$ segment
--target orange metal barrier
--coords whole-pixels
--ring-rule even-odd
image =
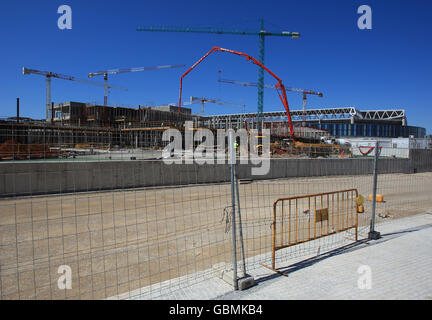
[[[290,197],[277,199],[273,205],[273,222],[272,226],[273,232],[272,243],[272,265],[270,269],[277,271],[275,267],[276,251],[292,246],[351,229],[355,228],[355,241],[358,241],[358,193],[357,189],[348,189],[344,190],[317,194]]]

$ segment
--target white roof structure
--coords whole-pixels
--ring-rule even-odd
[[[342,119],[367,120],[396,121],[406,122],[406,117],[405,110],[401,109],[393,110],[371,110],[361,111],[353,107],[342,107],[338,108],[333,108],[311,109],[305,111],[306,117],[306,121],[317,121]],[[230,119],[230,121],[235,121],[238,119],[253,119],[257,117],[257,113],[238,113],[236,114],[228,114],[208,116],[206,118],[213,120],[223,120]],[[286,111],[282,110],[281,111],[263,112],[262,116],[266,120],[284,120],[287,118]],[[302,120],[303,114],[303,110],[290,110],[290,114],[293,121],[298,121]]]

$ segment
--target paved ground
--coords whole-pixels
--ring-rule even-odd
[[[382,239],[354,244],[317,256],[306,259],[289,261],[281,270],[286,272],[287,276],[278,275],[265,268],[254,270],[253,275],[257,281],[257,285],[245,291],[232,291],[231,287],[220,279],[213,279],[164,295],[162,299],[181,299],[192,300],[196,299],[245,300],[319,299],[341,299],[345,300],[362,299],[371,299],[378,300],[385,299],[432,300],[432,213],[426,213],[390,221],[377,225],[377,230],[381,233]],[[366,286],[365,278],[367,268],[369,268],[371,277],[370,288]],[[140,299],[138,294],[134,299]]]
[[[229,293],[219,298],[226,299],[350,299],[432,299],[432,215],[428,214],[407,218],[389,223],[378,228],[382,233],[382,239],[357,246],[350,246],[344,250],[337,250],[316,258],[290,265],[285,269],[289,277],[279,276],[270,280],[261,282],[249,291]],[[371,273],[371,286],[369,290],[362,284],[362,279],[365,275],[366,268],[361,270],[361,266],[369,266]],[[364,289],[359,288],[359,280],[361,285]]]

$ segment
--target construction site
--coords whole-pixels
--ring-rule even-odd
[[[425,128],[408,125],[406,110],[400,108],[364,110],[349,105],[314,109],[307,102],[323,98],[326,93],[286,86],[278,76],[278,70],[269,70],[264,63],[264,38],[269,36],[300,37],[298,32],[273,33],[257,31],[262,56],[257,59],[246,53],[216,46],[184,70],[185,65],[173,65],[105,70],[87,74],[87,78],[103,77],[104,83],[48,71],[22,68],[23,77],[38,76],[46,80],[46,102],[40,106],[46,116],[42,119],[32,119],[21,114],[20,97],[16,101],[16,116],[0,118],[0,299],[164,299],[165,295],[215,277],[233,286],[233,290],[246,290],[258,280],[253,271],[263,266],[271,274],[281,274],[280,269],[292,259],[318,254],[363,239],[372,240],[379,237],[374,225],[432,210],[432,144]],[[220,84],[258,87],[257,111],[206,115],[205,104],[242,107],[218,98],[183,96],[183,79],[213,52],[233,55],[251,62],[259,71],[257,83],[218,78]],[[108,83],[108,77],[118,74],[161,69],[176,69],[180,85],[179,103],[154,106],[140,105],[133,107],[110,106],[108,89],[123,90]],[[221,150],[231,162],[223,163],[175,162],[176,158],[186,159],[185,154],[165,156],[171,141],[164,139],[164,133],[171,129],[181,133],[182,146],[186,145],[188,130],[199,132],[205,129],[215,134],[218,130],[226,133],[226,143]],[[104,87],[103,105],[74,101],[52,102],[50,82],[59,79]],[[265,110],[263,103],[264,87],[280,97],[280,110]],[[302,108],[292,109],[288,103],[287,92],[296,93],[302,100]],[[149,27],[139,27],[137,31],[194,32],[189,30]],[[268,163],[268,171],[260,175],[252,174],[258,160]],[[206,151],[220,149],[219,140],[206,141]],[[247,164],[239,162],[241,149],[253,154]],[[232,135],[243,130],[247,135],[247,144],[236,140]],[[59,278],[69,268],[71,280],[60,285]],[[264,74],[278,83],[272,86],[264,84]],[[191,105],[201,106],[201,113],[193,114]],[[194,140],[190,148],[196,149],[204,140]],[[220,30],[206,31],[221,34]]]
[[[362,111],[352,107],[313,109],[306,109],[308,96],[323,97],[323,92],[284,86],[281,79],[257,60],[248,54],[218,47],[214,47],[183,74],[180,79],[180,96],[178,105],[169,104],[154,107],[140,106],[136,108],[114,107],[108,105],[108,89],[125,89],[108,84],[108,75],[163,69],[180,68],[185,65],[170,65],[124,69],[113,69],[88,74],[89,78],[104,76],[104,84],[57,73],[30,69],[23,67],[22,71],[23,75],[38,75],[46,78],[46,119],[36,120],[20,116],[20,99],[17,97],[16,116],[0,120],[0,160],[57,159],[91,157],[98,155],[112,160],[111,151],[120,154],[134,153],[129,159],[154,159],[154,153],[147,150],[161,150],[169,143],[161,138],[164,131],[170,129],[182,130],[184,137],[185,122],[191,121],[195,128],[204,128],[214,131],[220,129],[248,130],[257,129],[259,137],[256,147],[262,148],[262,130],[267,129],[270,136],[270,155],[274,157],[297,157],[301,156],[316,157],[351,157],[356,154],[348,138],[402,138],[419,139],[414,145],[420,145],[424,148],[431,148],[431,140],[426,138],[426,129],[408,125],[405,110],[372,110]],[[259,83],[251,83],[218,78],[218,82],[228,84],[258,87],[258,111],[254,113],[227,114],[206,116],[204,110],[206,103],[238,107],[239,105],[216,99],[190,96],[189,101],[182,102],[182,79],[213,52],[223,52],[237,55],[245,58],[257,66],[259,71]],[[53,78],[77,82],[104,87],[104,105],[78,102],[65,102],[56,104],[51,101],[51,82]],[[263,111],[262,97],[264,88],[274,89],[278,93],[285,111]],[[302,110],[290,110],[287,98],[287,91],[301,94],[303,101]],[[279,82],[272,86],[263,84],[264,70]],[[201,114],[193,114],[191,109],[186,106],[201,104]],[[297,33],[283,34],[294,38],[299,37]],[[209,146],[214,149],[217,145]]]
[[[431,139],[426,137],[425,128],[408,126],[405,109],[360,111],[354,107],[336,107],[320,109],[306,109],[307,95],[322,97],[324,93],[284,86],[279,78],[267,69],[280,82],[274,86],[262,86],[277,90],[283,106],[285,111],[263,111],[259,101],[258,113],[249,113],[225,114],[206,116],[204,110],[206,103],[238,107],[239,105],[225,102],[221,100],[191,96],[188,102],[180,102],[181,107],[170,104],[153,107],[146,106],[130,107],[113,107],[108,105],[108,88],[117,88],[107,84],[107,75],[141,71],[162,68],[180,68],[177,65],[168,66],[134,68],[103,71],[88,76],[104,75],[104,106],[91,103],[73,102],[51,103],[51,79],[55,78],[99,85],[85,80],[56,73],[23,68],[23,75],[35,74],[46,77],[46,119],[36,120],[20,116],[20,99],[17,97],[16,116],[0,119],[0,160],[13,160],[86,158],[98,155],[105,159],[111,159],[107,154],[123,154],[134,153],[133,159],[153,159],[155,154],[152,150],[162,150],[168,143],[162,139],[163,130],[176,129],[184,132],[185,122],[190,121],[195,128],[204,128],[214,131],[221,129],[268,130],[271,144],[270,153],[272,157],[297,157],[301,156],[316,157],[349,157],[359,153],[352,149],[350,140],[359,138],[372,139],[411,139],[414,145],[424,148],[431,148]],[[293,92],[301,94],[303,98],[303,106],[301,110],[290,110],[285,92]],[[218,79],[222,83],[261,87],[256,83],[249,83],[223,79]],[[190,105],[201,104],[201,114],[193,114]],[[212,52],[219,51],[231,53],[231,50],[214,47],[204,58]],[[233,52],[248,59],[254,59],[245,53]],[[265,66],[255,59],[255,63],[262,70],[266,70]],[[181,79],[193,69],[195,65],[184,74]]]
[[[431,140],[421,133],[422,128],[406,126],[406,118],[404,110],[380,110],[363,112],[352,108],[335,108],[289,111],[289,120],[286,111],[263,112],[259,123],[257,113],[247,113],[207,116],[192,114],[191,108],[168,105],[153,107],[128,108],[92,105],[88,103],[70,102],[54,104],[47,109],[48,119],[39,120],[19,117],[19,99],[17,99],[17,116],[0,120],[0,160],[12,160],[86,158],[85,156],[99,155],[103,158],[112,151],[116,154],[133,152],[139,154],[138,159],[153,159],[155,154],[150,150],[161,150],[169,143],[162,138],[163,131],[170,129],[184,131],[185,121],[191,121],[195,128],[206,128],[215,132],[219,129],[242,129],[246,130],[262,128],[270,131],[271,157],[291,157],[307,156],[312,157],[331,157],[355,155],[357,150],[352,150],[351,142],[363,138],[369,140],[376,138],[380,140],[397,139],[409,139],[423,148],[431,148]],[[191,97],[190,105],[194,101],[207,102],[205,98]],[[292,128],[288,125],[292,122]]]

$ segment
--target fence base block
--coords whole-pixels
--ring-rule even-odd
[[[247,274],[243,276],[243,273],[240,273],[238,279],[237,277],[237,282],[238,290],[245,290],[251,287],[255,284],[255,281],[253,277]],[[232,269],[227,271],[223,272],[222,279],[223,280],[229,284],[233,285],[234,283],[234,274]]]
[[[376,240],[381,238],[381,237],[380,233],[376,231],[371,231],[373,232],[369,232],[368,235],[368,239],[372,240]]]
[[[223,263],[220,263],[213,266],[214,274],[217,277],[223,280],[227,283],[231,285],[235,284],[234,283],[234,273],[232,267],[227,264]],[[255,285],[255,281],[253,277],[240,271],[238,274],[237,281],[238,289],[241,290],[245,290]]]
[[[247,274],[243,277],[238,279],[238,286],[239,290],[245,290],[255,285],[255,281],[253,277]]]

